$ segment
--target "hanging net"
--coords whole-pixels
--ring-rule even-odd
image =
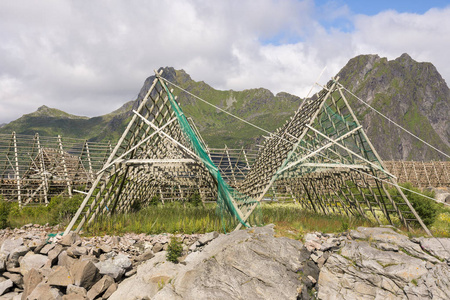
[[[223,222],[226,212],[237,219],[240,223],[246,227],[251,227],[245,219],[246,215],[251,211],[255,205],[258,209],[256,215],[260,214],[259,202],[229,186],[227,182],[223,179],[219,170],[211,159],[206,150],[204,145],[196,134],[174,97],[162,80],[160,80],[161,85],[163,86],[168,96],[172,108],[176,116],[182,132],[184,136],[197,156],[201,160],[212,176],[217,184],[217,192],[218,196],[217,201],[217,212],[221,217]]]

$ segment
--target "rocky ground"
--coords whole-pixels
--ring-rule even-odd
[[[409,238],[390,227],[360,228],[341,234],[308,233],[302,242],[274,236],[273,226],[254,228],[226,234],[211,233],[200,235],[178,235],[183,242],[184,254],[177,265],[166,260],[167,248],[171,235],[160,235],[128,234],[121,237],[111,236],[85,238],[72,233],[64,237],[50,235],[56,228],[29,224],[20,229],[0,230],[0,299],[225,299],[446,299],[450,299],[450,239],[420,238]]]

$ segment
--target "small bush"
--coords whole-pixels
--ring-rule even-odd
[[[160,202],[160,197],[157,195],[155,195],[150,199],[149,204],[151,206],[155,206],[159,204]]]
[[[0,198],[0,229],[3,229],[9,226],[8,218],[11,208],[10,203],[7,202]]]
[[[173,236],[171,239],[170,243],[167,250],[167,257],[166,255],[167,260],[172,262],[174,263],[178,263],[178,259],[182,254],[183,250],[182,243],[177,237]]]
[[[349,227],[349,225],[348,221],[344,220],[345,221],[342,221],[341,227],[339,231],[344,232],[348,231]]]
[[[190,195],[189,199],[189,203],[196,207],[200,206],[202,204],[202,200],[200,195],[198,191],[196,191],[196,192]]]
[[[23,213],[22,214],[22,209],[19,208],[18,202],[13,202],[9,204],[10,208],[10,210],[9,214],[10,218],[18,218],[22,217]]]
[[[137,199],[131,204],[130,211],[133,212],[137,212],[141,210],[142,208],[142,203]]]
[[[403,192],[422,220],[426,226],[431,225],[435,221],[439,211],[439,205],[435,201],[416,194],[407,190],[403,190]],[[421,191],[417,188],[413,187],[411,183],[401,184],[405,188],[417,192],[429,197],[433,198],[435,197],[434,192]],[[397,189],[392,189],[389,191],[391,195],[398,195]]]
[[[52,198],[47,208],[49,216],[49,223],[52,225],[56,225],[62,223],[67,223],[74,216],[81,204],[84,198],[84,195],[75,195],[71,198],[66,198],[62,196],[57,196]],[[36,207],[31,209],[36,210]]]

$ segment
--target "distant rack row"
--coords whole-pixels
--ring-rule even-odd
[[[20,135],[13,132],[11,135],[0,134],[0,194],[6,201],[16,201],[21,205],[35,205],[48,203],[51,198],[62,193],[71,195],[76,191],[86,192],[90,189],[98,171],[101,170],[112,149],[111,143],[94,142],[81,139],[70,138],[41,136],[37,133],[33,135]],[[418,188],[433,187],[450,187],[450,161],[384,161],[387,168],[397,179],[399,183],[409,182]],[[221,171],[223,177],[232,186],[237,186],[244,179],[257,156],[257,149],[233,149],[226,146],[222,148],[208,148],[210,157]],[[296,197],[288,185],[280,181],[272,187],[265,200],[278,201],[296,201]],[[182,199],[183,191],[160,190],[161,200],[172,201]],[[204,201],[215,201],[214,197],[209,197]]]

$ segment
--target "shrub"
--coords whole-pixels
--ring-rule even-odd
[[[160,201],[160,197],[158,195],[154,195],[154,197],[153,195],[149,202],[149,205],[154,206],[158,205]]]
[[[424,197],[414,193],[407,190],[401,189],[422,220],[425,225],[429,226],[435,221],[439,211],[439,205],[433,200]],[[405,188],[417,192],[429,197],[433,198],[435,197],[434,192],[422,191],[417,188],[413,187],[411,183],[401,184]],[[391,195],[398,195],[397,189],[392,189],[390,192]]]
[[[49,216],[49,223],[52,225],[68,222],[75,214],[80,206],[84,198],[84,195],[75,195],[71,198],[66,198],[62,196],[57,196],[52,198],[47,208]]]
[[[130,209],[130,211],[133,212],[137,212],[141,210],[142,208],[142,203],[137,199],[131,204]]]
[[[182,243],[177,237],[174,236],[172,237],[167,250],[167,257],[166,255],[167,260],[172,262],[174,263],[178,263],[178,259],[182,254],[183,250]]]
[[[194,206],[197,207],[201,205],[202,204],[202,200],[200,195],[198,191],[197,191],[192,194],[191,194],[189,198],[189,202]]]
[[[10,209],[9,216],[12,218],[19,218],[23,215],[22,211],[23,210],[19,207],[18,202],[11,202],[9,205]]]
[[[0,199],[0,229],[3,229],[9,226],[8,218],[11,208],[10,203],[6,201],[4,201],[1,197]]]

